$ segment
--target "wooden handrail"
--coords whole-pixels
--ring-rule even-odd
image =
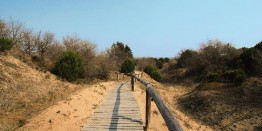
[[[152,99],[155,103],[163,118],[169,130],[170,131],[183,131],[183,130],[176,119],[175,118],[171,112],[161,99],[159,95],[155,90],[153,85],[152,85],[148,82],[140,78],[139,78],[135,75],[134,74],[130,74],[131,77],[132,91],[134,91],[134,79],[136,79],[144,85],[145,85],[146,89],[146,115],[145,130],[147,130],[149,126],[150,122],[151,103],[151,101]]]

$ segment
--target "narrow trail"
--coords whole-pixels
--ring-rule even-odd
[[[116,86],[116,88],[107,94],[107,95],[104,99],[99,109],[95,111],[95,113],[90,117],[89,118],[86,125],[82,129],[82,131],[98,131],[119,130],[130,130],[143,131],[143,123],[141,118],[141,114],[136,100],[131,90],[131,86],[130,82],[126,82]]]

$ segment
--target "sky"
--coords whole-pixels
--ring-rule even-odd
[[[161,0],[71,0],[0,0],[0,19],[8,20],[12,19],[23,23],[27,28],[31,29],[35,32],[42,31],[49,31],[55,33],[56,39],[61,41],[63,36],[72,35],[76,35],[84,39],[95,43],[98,47],[97,51],[101,51],[111,47],[112,44],[118,41],[128,45],[132,49],[134,57],[174,57],[183,49],[199,49],[201,43],[205,43],[209,40],[220,40],[224,42],[233,44],[236,48],[245,47],[251,47],[262,40],[262,15],[261,10],[262,0]]]

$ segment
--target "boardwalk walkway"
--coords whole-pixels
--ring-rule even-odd
[[[129,83],[123,83],[119,85],[113,90],[114,91],[108,93],[101,105],[99,109],[95,111],[95,113],[87,120],[87,124],[82,128],[82,131],[116,131],[114,130],[121,131],[127,131],[125,130],[134,131],[143,131],[143,125],[142,121],[141,116],[137,102],[131,90],[131,84]]]

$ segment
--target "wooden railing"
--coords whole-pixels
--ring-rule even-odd
[[[181,131],[183,130],[180,126],[178,122],[175,118],[171,112],[161,99],[157,92],[155,90],[153,86],[148,82],[138,77],[134,74],[130,74],[131,77],[132,91],[134,91],[134,84],[135,80],[137,80],[143,84],[146,88],[146,112],[145,127],[144,127],[146,131],[148,128],[150,123],[151,109],[151,101],[154,101],[164,120],[169,130],[170,131]]]

